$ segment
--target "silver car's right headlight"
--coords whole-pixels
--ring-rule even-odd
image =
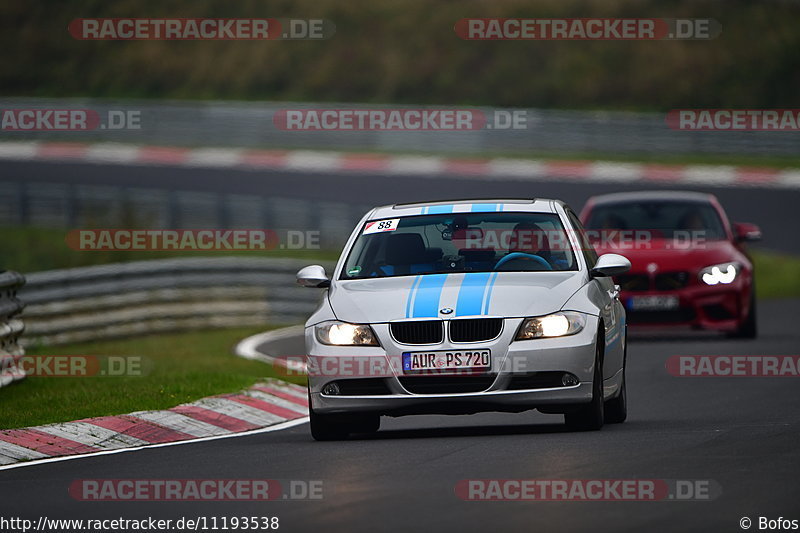
[[[569,311],[564,311],[544,316],[528,318],[524,320],[518,331],[515,340],[524,340],[542,338],[558,337],[576,334],[582,330],[586,323],[585,315],[581,313]]]
[[[329,322],[324,322],[315,326],[315,333],[318,341],[324,344],[338,346],[379,346],[377,339],[369,325],[357,324],[353,324],[337,321],[331,321]]]

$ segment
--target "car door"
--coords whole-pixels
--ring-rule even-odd
[[[610,277],[595,277],[590,282],[598,285],[600,296],[602,302],[601,313],[605,329],[605,346],[603,372],[604,380],[611,378],[622,369],[624,354],[624,336],[625,310],[619,299],[619,288]],[[590,269],[596,264],[598,257],[596,252],[587,237],[580,221],[576,214],[570,209],[566,209],[567,216],[576,233],[581,246],[581,251],[588,267]]]

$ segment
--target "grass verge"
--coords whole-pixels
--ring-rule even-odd
[[[234,392],[249,387],[261,378],[279,377],[270,365],[237,357],[232,352],[234,345],[240,340],[265,328],[236,328],[208,331],[157,335],[35,349],[27,352],[32,355],[60,355],[141,356],[151,371],[142,377],[30,377],[17,384],[0,389],[0,428],[5,429],[69,421],[89,417],[122,414],[140,410],[163,409],[211,395]],[[289,380],[304,384],[303,377]]]
[[[0,269],[13,270],[24,273],[63,268],[69,268],[132,261],[171,258],[218,257],[234,255],[250,257],[274,257],[336,261],[339,256],[339,250],[291,250],[281,249],[258,251],[193,252],[181,251],[77,251],[70,248],[65,241],[67,231],[58,229],[22,226],[24,227],[0,227],[0,240],[4,250]]]
[[[800,298],[800,257],[772,252],[756,251],[752,253],[755,268],[757,293],[759,299],[787,298]]]

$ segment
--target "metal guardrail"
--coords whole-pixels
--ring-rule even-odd
[[[154,260],[48,271],[28,274],[26,285],[18,297],[25,305],[26,334],[22,340],[24,346],[43,346],[152,333],[223,327],[291,324],[302,321],[315,309],[320,296],[319,292],[304,290],[294,284],[296,271],[314,261],[274,258],[222,257],[217,258],[198,258]],[[327,262],[326,269],[334,266]]]
[[[0,98],[0,108],[92,109],[104,117],[109,110],[140,112],[141,128],[126,130],[99,129],[91,131],[61,134],[61,138],[77,141],[106,141],[184,146],[231,146],[241,148],[288,148],[346,150],[412,151],[465,154],[478,152],[505,153],[531,152],[629,154],[658,153],[665,154],[780,154],[793,155],[800,151],[800,135],[780,132],[694,131],[675,131],[667,127],[664,114],[610,111],[571,111],[563,110],[478,108],[491,118],[496,111],[525,111],[528,126],[523,129],[483,129],[475,131],[419,131],[409,132],[387,131],[284,131],[273,125],[273,118],[278,110],[312,108],[371,108],[388,107],[329,103],[178,101],[80,99]],[[56,134],[51,132],[1,132],[0,140],[53,139]]]
[[[0,388],[25,377],[24,372],[16,364],[20,357],[24,355],[24,350],[17,341],[24,330],[24,324],[18,316],[24,306],[17,296],[17,292],[25,283],[25,279],[21,274],[11,271],[1,271],[0,276]]]
[[[319,232],[319,246],[324,249],[339,249],[347,239],[356,223],[372,206],[356,202],[348,203],[236,194],[221,194],[206,192],[158,190],[110,185],[87,185],[51,183],[32,185],[23,180],[5,182],[0,177],[0,198],[9,198],[13,201],[0,202],[0,226],[32,226],[65,229],[93,228],[182,229],[268,229],[279,232],[283,230]],[[287,221],[291,221],[291,227],[283,227]]]

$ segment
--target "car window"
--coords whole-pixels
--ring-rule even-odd
[[[702,237],[706,240],[721,240],[727,237],[718,212],[711,204],[698,202],[672,201],[640,201],[597,205],[591,210],[586,226],[592,233],[605,230],[627,230],[646,234],[651,238],[673,239],[691,237]]]
[[[360,230],[360,234],[351,249],[339,279],[355,279],[449,272],[535,271],[540,272],[577,270],[575,256],[558,215],[545,213],[504,213],[461,213],[414,216],[367,222]]]
[[[587,265],[587,269],[592,269],[597,262],[598,256],[593,246],[587,236],[583,226],[578,218],[572,210],[566,210],[567,216],[577,235],[585,261]]]

